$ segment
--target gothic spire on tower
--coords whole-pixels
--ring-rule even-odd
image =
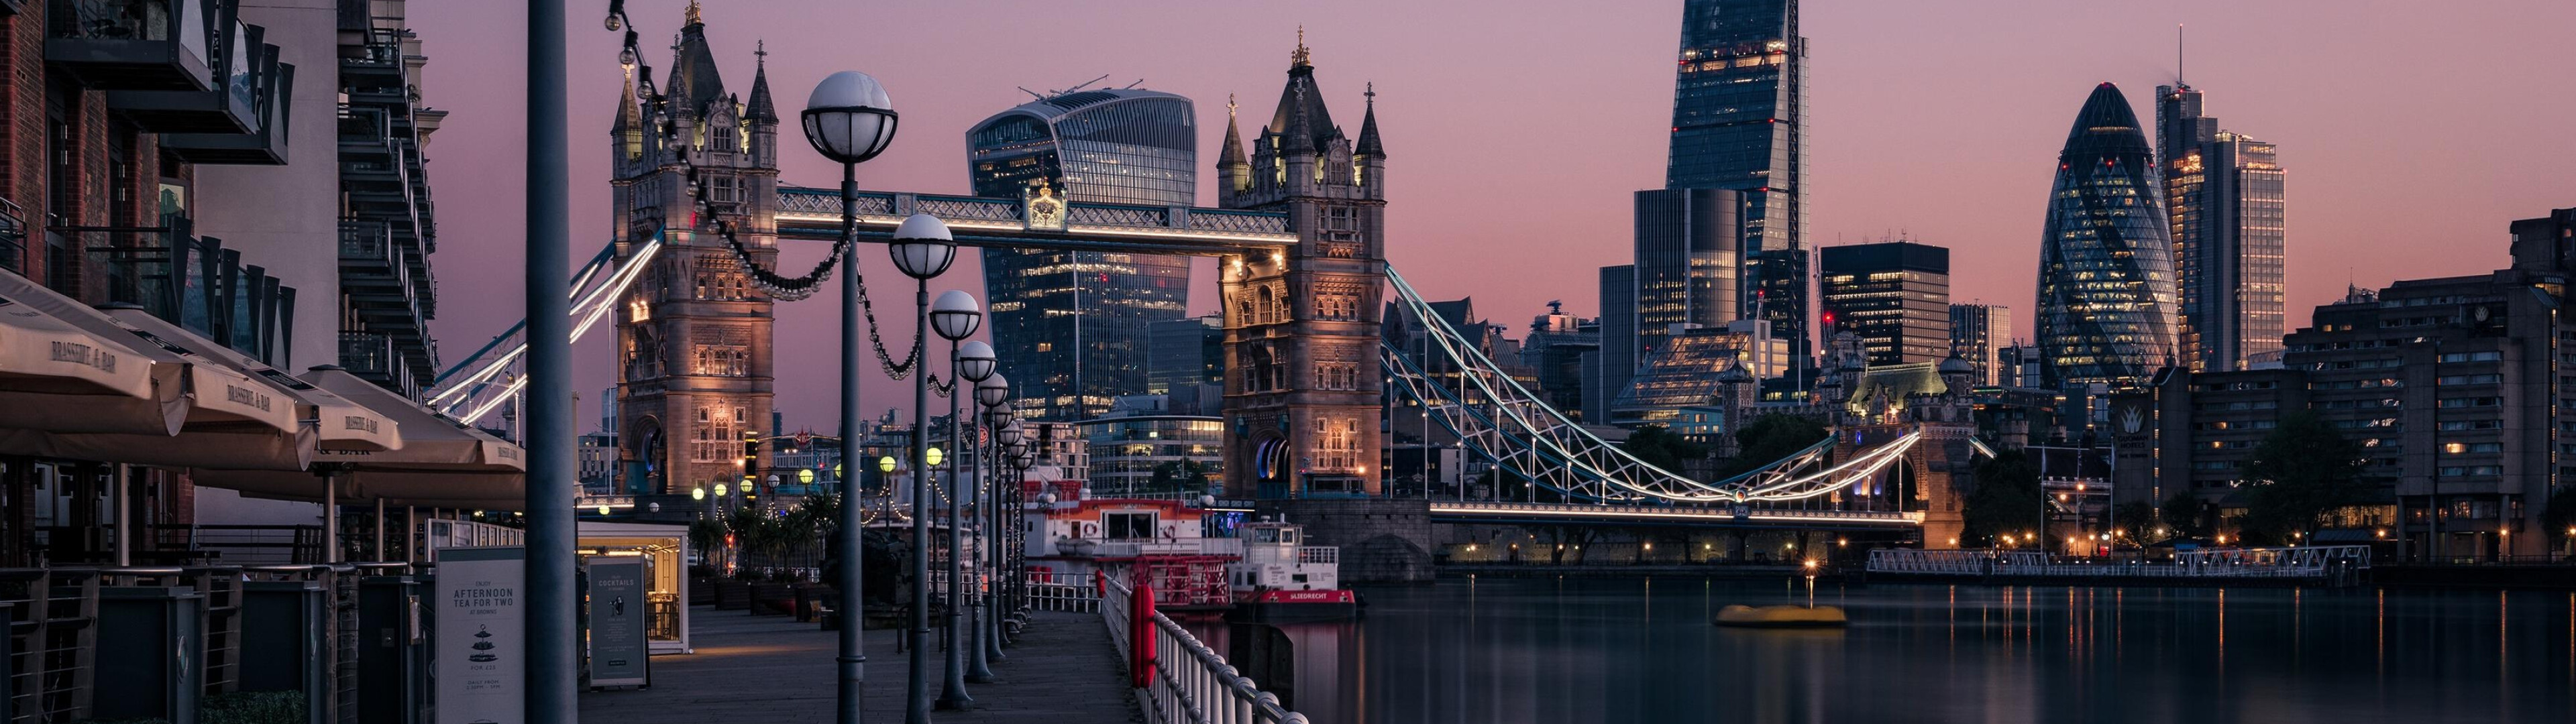
[[[758,58],[753,86],[746,114],[748,120],[774,123],[779,120],[765,75],[765,41],[758,41],[755,54]]]
[[[1230,93],[1227,104],[1228,114],[1228,123],[1219,161],[1219,167],[1249,163],[1243,148],[1236,120],[1237,103],[1234,94]]]
[[[1384,154],[1374,115],[1374,98],[1373,82],[1368,84],[1365,94],[1367,104],[1362,126],[1353,152],[1357,155],[1382,158]]]

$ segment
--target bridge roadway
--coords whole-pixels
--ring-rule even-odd
[[[653,656],[650,673],[655,686],[638,690],[585,691],[578,698],[582,720],[623,724],[706,724],[710,722],[759,722],[763,724],[829,724],[835,720],[834,633],[786,616],[756,616],[698,606],[692,613],[694,654]],[[947,724],[1044,721],[1048,724],[1127,724],[1140,716],[1098,614],[1038,613],[1028,632],[994,668],[1002,682],[968,686],[976,704],[966,712],[935,712],[933,720]],[[868,684],[864,716],[871,722],[900,722],[904,713],[906,655],[894,651],[894,630],[870,630],[865,633]],[[932,657],[932,675],[940,674],[938,657]]]
[[[1725,507],[1695,506],[1563,504],[1433,500],[1429,505],[1430,518],[1435,522],[1494,523],[1519,524],[1585,522],[1608,524],[1709,526],[1769,528],[1879,530],[1921,527],[1924,516],[1919,512],[1807,510],[1750,506],[1740,510]]]

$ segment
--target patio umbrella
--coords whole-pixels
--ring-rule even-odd
[[[88,308],[12,273],[0,270],[0,427],[52,431],[110,432],[176,434],[184,421],[188,408],[182,377],[184,366],[155,359],[135,348],[136,341],[125,335],[103,334],[57,317],[58,312],[96,313]]]
[[[80,345],[83,338],[101,343],[89,352],[93,368],[107,363],[101,355],[115,355],[118,371],[131,364],[150,369],[155,389],[149,402],[122,395],[68,397],[30,390],[45,389],[21,376],[17,392],[0,396],[0,453],[173,467],[213,464],[301,469],[311,458],[312,429],[302,422],[300,401],[275,384],[201,354],[196,348],[151,333],[12,274],[0,273],[0,297],[12,302],[0,310],[33,310],[42,316],[16,315],[22,335],[49,329],[44,349],[47,358],[56,352],[55,342]],[[181,422],[173,431],[166,417],[176,410]],[[62,347],[66,360],[76,352]],[[35,336],[11,338],[41,341]]]
[[[278,470],[199,468],[193,474],[200,485],[237,490],[249,496],[303,500],[333,499],[353,503],[381,500],[392,505],[512,510],[524,507],[525,464],[520,447],[438,414],[335,366],[320,366],[301,376],[302,381],[380,414],[400,428],[402,444],[398,450],[369,451],[320,446],[312,456],[315,469],[339,472],[327,493],[313,474]]]

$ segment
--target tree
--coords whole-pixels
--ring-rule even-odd
[[[2129,541],[2138,545],[2153,542],[2156,512],[2155,506],[2142,500],[2119,503],[2112,511],[2112,519],[2117,531]]]
[[[1702,459],[1711,453],[1707,446],[1691,441],[1661,425],[1648,425],[1634,430],[1621,444],[1622,449],[1638,459],[1665,470],[1680,473],[1686,461]]]
[[[1154,469],[1149,480],[1150,490],[1158,492],[1174,492],[1199,489],[1203,486],[1207,472],[1206,467],[1195,461],[1186,459],[1162,463]]]
[[[2377,487],[2363,476],[2364,462],[2362,447],[2312,413],[2300,410],[2281,417],[2276,428],[2257,444],[2242,469],[2250,486],[2243,531],[2259,538],[2314,532],[2327,512],[2367,502]]]
[[[2023,450],[2013,449],[2001,451],[1978,462],[1973,471],[1975,487],[1966,499],[1962,512],[1964,522],[1963,539],[1989,541],[2004,535],[2024,536],[2031,531],[2037,531],[2043,522],[2042,491],[2037,467]]]
[[[2158,512],[2164,526],[2170,529],[2172,536],[2195,538],[2205,534],[2206,530],[2202,520],[2202,505],[2198,498],[2187,491],[2178,491],[2162,503]]]
[[[1739,453],[1719,467],[1720,477],[1730,477],[1761,468],[1825,440],[1830,434],[1819,420],[1808,417],[1771,412],[1755,418],[1741,426],[1735,433]]]

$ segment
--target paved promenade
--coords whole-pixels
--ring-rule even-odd
[[[653,688],[640,690],[583,691],[579,701],[582,720],[612,724],[705,724],[709,722],[756,721],[765,724],[831,724],[834,720],[834,633],[781,616],[754,616],[702,607],[692,610],[695,654],[655,656],[651,661]],[[1001,683],[968,686],[976,704],[966,712],[934,712],[934,721],[962,724],[990,722],[1042,722],[1046,724],[1125,724],[1139,719],[1098,615],[1040,613],[1017,645],[1007,649],[1009,659],[994,666]],[[907,657],[894,651],[895,631],[867,630],[867,722],[899,722],[903,715]],[[941,668],[934,648],[931,691],[936,697]]]

